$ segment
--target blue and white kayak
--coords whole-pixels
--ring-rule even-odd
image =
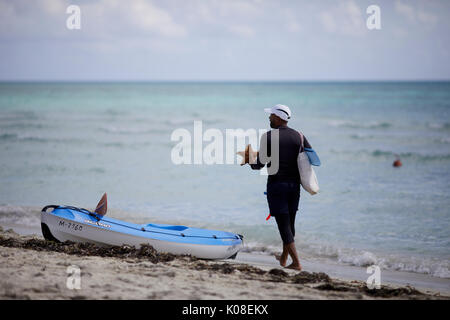
[[[154,224],[134,224],[96,214],[85,209],[67,206],[50,205],[43,208],[41,212],[41,226],[44,239],[58,241],[88,242],[103,246],[114,245],[129,245],[139,248],[141,244],[149,244],[159,252],[165,252],[175,254],[189,254],[196,257],[206,259],[220,259],[235,258],[237,254],[243,245],[243,236],[229,232],[194,228],[178,225]],[[46,212],[51,207],[52,211]]]

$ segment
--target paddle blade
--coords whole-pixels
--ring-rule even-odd
[[[97,206],[94,212],[101,216],[103,216],[106,214],[107,210],[107,195],[108,194],[104,193]]]

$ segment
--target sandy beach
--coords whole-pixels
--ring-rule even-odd
[[[106,312],[124,311],[129,319],[133,310],[140,316],[192,319],[193,312],[181,313],[174,305],[214,305],[239,303],[256,306],[262,299],[279,307],[265,317],[277,319],[276,310],[298,318],[306,315],[303,305],[314,304],[311,314],[319,317],[325,311],[344,317],[393,316],[387,307],[373,307],[373,303],[391,305],[394,299],[405,319],[426,308],[415,300],[444,303],[450,299],[450,0],[313,1],[239,0],[166,1],[142,0],[124,1],[0,0],[0,217],[0,301],[18,311],[32,311],[35,316],[91,316],[92,303],[104,319]],[[343,300],[358,300],[358,305],[368,304],[361,313]],[[58,312],[50,305],[54,299],[59,306],[71,304]],[[323,304],[343,305],[342,313]],[[42,313],[30,305],[38,305],[45,305]],[[108,299],[115,308],[105,308]]]
[[[382,285],[380,289],[369,290],[363,281],[347,281],[330,278],[327,274],[318,272],[297,272],[280,268],[275,268],[230,260],[222,261],[212,261],[196,259],[189,256],[178,256],[156,252],[152,247],[143,247],[139,250],[127,246],[108,248],[103,248],[88,244],[58,243],[45,241],[38,235],[29,236],[19,235],[10,229],[5,231],[1,228],[0,237],[0,299],[191,299],[195,300],[204,299],[265,299],[269,300],[288,299],[446,299],[450,297],[437,293],[423,292],[408,286],[388,286]],[[74,266],[80,270],[79,289],[69,289],[67,283],[71,275],[69,266]]]

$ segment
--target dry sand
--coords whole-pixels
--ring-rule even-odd
[[[231,299],[235,300],[250,299],[430,299],[449,299],[449,297],[422,293],[410,287],[397,287],[383,286],[379,289],[369,290],[363,281],[345,281],[333,279],[322,273],[297,272],[280,268],[267,268],[227,261],[210,261],[193,258],[189,256],[177,256],[157,253],[151,246],[145,246],[138,250],[126,246],[110,248],[103,248],[88,244],[60,243],[49,242],[36,236],[21,236],[11,230],[5,231],[0,229],[0,299]],[[80,282],[80,289],[70,289],[66,286],[69,275],[67,268],[74,265],[81,269]]]

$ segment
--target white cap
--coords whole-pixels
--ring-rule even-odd
[[[277,115],[277,116],[283,120],[287,121],[289,120],[291,116],[291,112],[288,106],[278,104],[270,108],[265,108],[264,111],[268,113]]]

